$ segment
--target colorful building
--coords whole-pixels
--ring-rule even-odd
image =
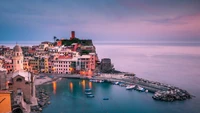
[[[49,57],[47,56],[42,56],[40,59],[40,71],[44,73],[48,73],[49,72],[49,68],[48,61]]]
[[[3,90],[0,90],[0,113],[12,113],[11,100],[11,92]]]
[[[8,73],[13,72],[13,64],[11,63],[7,63],[9,62],[5,63],[4,62],[3,66],[6,70],[7,68],[7,71]]]
[[[24,60],[23,62],[23,66],[24,70],[29,71],[30,71],[29,62],[29,60]]]
[[[71,74],[71,69],[72,71],[71,66],[72,62],[76,62],[76,59],[74,59],[71,57],[66,56],[62,55],[63,56],[59,56],[55,61],[54,59],[53,64],[55,68],[55,73],[62,74]]]
[[[36,57],[29,59],[29,64],[32,72],[35,73],[39,73],[40,69],[39,57],[38,56],[34,56]]]

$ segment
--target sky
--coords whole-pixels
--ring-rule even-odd
[[[149,41],[169,41],[200,42],[200,0],[0,0],[0,42],[11,41],[31,41],[29,42],[38,41],[53,41],[53,37],[62,38],[69,38],[71,30],[76,31],[76,37],[83,39],[91,39],[95,41],[116,41],[120,42]]]

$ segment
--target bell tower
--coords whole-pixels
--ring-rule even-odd
[[[21,47],[17,44],[16,45],[13,49],[13,54],[12,58],[13,64],[13,72],[20,70],[23,70],[23,55]]]

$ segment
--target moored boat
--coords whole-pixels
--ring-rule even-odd
[[[142,92],[146,90],[140,86],[139,86],[135,89]]]
[[[130,90],[135,88],[135,85],[128,85],[126,88],[126,90]]]
[[[86,95],[91,95],[93,93],[91,92],[85,92]]]
[[[103,100],[109,100],[109,98],[103,98]]]
[[[85,89],[85,92],[89,92],[93,89]]]
[[[95,96],[91,94],[92,95],[87,95],[88,98],[93,98]]]

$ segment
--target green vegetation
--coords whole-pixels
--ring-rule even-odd
[[[92,46],[93,45],[92,40],[80,40],[80,44],[82,44],[84,46]]]
[[[77,38],[73,38],[75,39],[69,40],[68,39],[62,40],[62,45],[69,46],[74,43],[80,43],[80,40]]]
[[[90,51],[86,50],[81,50],[81,55],[87,55],[91,52]]]

